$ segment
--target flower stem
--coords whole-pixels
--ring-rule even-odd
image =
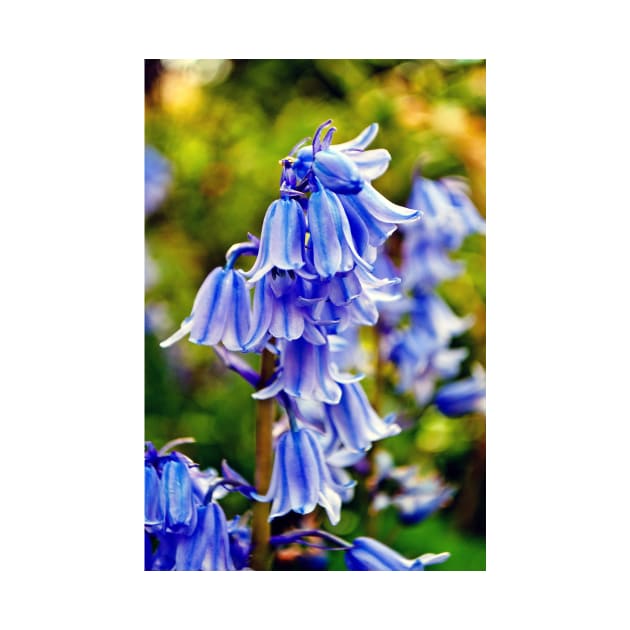
[[[256,408],[256,460],[254,482],[258,493],[265,494],[269,487],[272,469],[272,430],[274,411],[274,399],[270,398],[265,400],[258,400]],[[251,568],[255,570],[271,570],[271,550],[269,542],[271,530],[268,519],[270,511],[270,503],[255,502],[253,507]],[[274,354],[265,348],[262,355],[259,386],[260,390],[268,384],[273,374],[275,362]]]

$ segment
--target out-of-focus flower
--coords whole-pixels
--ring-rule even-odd
[[[442,414],[451,417],[456,417],[470,413],[478,412],[485,413],[485,372],[481,366],[477,366],[472,376],[466,379],[446,384],[439,389],[435,397],[435,403]]]
[[[279,437],[276,447],[272,476],[268,492],[263,496],[257,496],[258,500],[265,502],[273,501],[269,520],[293,511],[303,515],[312,512],[319,503],[325,510],[332,525],[339,523],[342,500],[340,496],[345,487],[334,482],[327,464],[316,434],[311,429],[301,428],[288,431]]]
[[[145,146],[145,214],[150,214],[156,210],[165,198],[172,179],[171,168],[169,162],[156,150],[150,146]]]
[[[473,233],[485,233],[485,223],[467,195],[467,185],[462,181],[455,178],[445,178],[435,181],[420,177],[416,177],[413,182],[412,193],[409,203],[410,207],[422,210],[425,216],[425,221],[422,225],[418,225],[417,236],[421,241],[431,241],[450,251],[460,248],[465,237]]]
[[[248,515],[244,516],[237,516],[228,522],[228,532],[231,556],[236,570],[242,570],[248,565],[251,548],[251,528],[247,523]]]
[[[159,345],[163,347],[168,347],[187,335],[192,343],[212,346],[221,342],[229,351],[241,350],[246,339],[251,319],[248,291],[243,277],[238,270],[220,267],[213,270],[204,281],[195,298],[191,314],[183,321],[179,330]]]
[[[352,548],[346,551],[345,560],[349,569],[355,571],[422,571],[427,566],[444,562],[451,556],[448,552],[437,554],[424,554],[413,560],[405,558],[397,552],[378,541],[367,537],[359,537],[354,540]]]
[[[225,515],[218,503],[212,502],[208,505],[198,506],[197,526],[192,535],[179,537],[175,556],[175,570],[181,571],[186,570],[191,571],[206,570],[215,571],[236,570],[230,552],[230,544],[228,536],[228,528]]]

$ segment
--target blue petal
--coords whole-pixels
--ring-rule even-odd
[[[346,564],[350,570],[369,571],[392,571],[423,570],[420,568],[412,568],[413,563],[379,541],[366,537],[359,537],[354,540],[352,548],[346,552]]]
[[[189,339],[194,343],[206,345],[216,345],[222,338],[227,321],[231,302],[233,287],[232,282],[224,282],[229,275],[228,271],[221,268],[217,268],[211,272],[202,285],[197,295],[193,309],[193,324]]]
[[[364,182],[358,169],[352,160],[342,153],[330,148],[316,153],[313,164],[313,171],[324,187],[332,191],[347,194],[356,194],[363,188]]]
[[[345,208],[348,218],[355,234],[362,227],[367,232],[369,243],[373,246],[378,247],[396,230],[396,226],[390,222],[384,222],[377,219],[370,213],[364,204],[360,201],[356,195],[339,195],[339,198]],[[357,239],[357,246],[363,255],[363,247]]]
[[[270,205],[264,218],[261,236],[259,253],[253,267],[247,274],[253,283],[275,266],[283,270],[298,269],[304,265],[303,252],[306,227],[303,212],[298,202],[288,197],[275,201]]]
[[[150,533],[156,533],[162,531],[164,526],[165,504],[164,496],[161,490],[161,485],[156,469],[151,465],[145,465],[145,530]]]
[[[290,293],[276,300],[273,307],[273,313],[271,322],[269,326],[269,331],[273,337],[292,340],[301,337],[304,329],[304,313],[298,305],[294,294]]]
[[[346,153],[358,168],[361,176],[366,180],[371,181],[382,175],[387,169],[391,160],[391,156],[387,150],[383,149],[375,149],[367,151],[350,151]]]
[[[289,493],[291,497],[291,505],[294,512],[305,514],[312,512],[317,504],[318,495],[321,482],[319,476],[316,462],[314,458],[304,429],[296,431],[291,431],[291,436],[287,440],[287,447],[285,457],[286,472],[289,484]]]
[[[253,310],[250,329],[247,336],[247,339],[243,345],[243,350],[248,352],[259,347],[267,339],[269,328],[273,315],[273,298],[269,289],[267,276],[263,276],[256,285],[254,293],[253,306]]]
[[[373,123],[365,128],[358,136],[347,142],[333,145],[333,148],[339,151],[343,151],[360,149],[361,150],[366,148],[374,139],[378,133],[379,127],[378,123]]]
[[[308,212],[308,220],[313,252],[313,261],[318,274],[323,277],[330,277],[340,269],[342,258],[342,252],[334,221],[329,206],[329,201],[323,190],[316,190],[309,199]]]
[[[179,461],[171,460],[165,463],[162,474],[162,489],[164,496],[167,532],[189,534],[195,529],[197,514],[193,499],[193,490],[187,466]]]
[[[222,338],[222,342],[227,349],[233,351],[242,351],[250,326],[251,317],[250,308],[249,290],[246,287],[245,281],[238,271],[234,270],[229,271],[232,277],[226,276],[225,283],[232,281],[232,292],[233,300]]]
[[[391,202],[377,191],[370,184],[366,184],[362,190],[356,196],[357,206],[361,206],[365,212],[371,215],[378,220],[387,223],[402,223],[418,219],[421,215],[420,211],[400,206]]]

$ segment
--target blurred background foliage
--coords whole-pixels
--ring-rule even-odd
[[[379,122],[380,132],[371,147],[386,147],[393,157],[388,171],[374,183],[377,189],[394,202],[405,205],[415,169],[427,177],[461,174],[470,182],[472,200],[485,217],[485,62],[481,60],[145,60],[145,141],[168,160],[172,174],[166,197],[156,210],[146,214],[145,436],[158,447],[170,439],[193,435],[197,442],[180,448],[204,467],[218,467],[223,457],[249,479],[254,477],[254,403],[249,385],[223,367],[211,349],[183,341],[164,351],[158,345],[190,312],[195,293],[210,270],[224,263],[225,251],[235,242],[245,240],[248,232],[259,235],[265,208],[278,196],[279,162],[300,139],[311,135],[319,124],[330,117],[338,129],[334,142],[347,141],[372,122]],[[371,525],[381,539],[411,558],[427,551],[451,551],[451,559],[433,570],[485,570],[485,419],[482,415],[450,420],[431,407],[420,415],[412,400],[394,393],[395,373],[391,372],[382,410],[403,412],[409,430],[380,443],[392,453],[397,464],[418,464],[423,471],[437,470],[460,489],[449,506],[415,527],[400,527],[392,507],[380,513]],[[463,366],[466,375],[474,361],[485,366],[485,236],[472,235],[455,257],[466,262],[467,273],[440,286],[439,291],[458,315],[474,314],[476,324],[452,345],[468,347],[470,354]],[[367,523],[358,498],[344,510],[341,523],[331,530],[351,539],[366,532]],[[247,508],[247,502],[231,495],[223,503],[229,516]],[[331,552],[331,568],[343,570],[342,554]],[[363,383],[370,394],[373,380],[370,374]]]

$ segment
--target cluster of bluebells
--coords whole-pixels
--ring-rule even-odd
[[[354,483],[346,468],[363,458],[374,442],[400,432],[393,416],[381,418],[371,405],[360,383],[362,375],[348,373],[337,359],[342,338],[358,326],[374,326],[379,318],[378,303],[392,298],[391,288],[400,282],[398,276],[378,273],[378,250],[399,225],[418,221],[422,211],[399,206],[382,196],[370,183],[385,172],[391,158],[386,149],[367,149],[379,129],[374,123],[352,140],[339,145],[331,144],[335,128],[326,120],[311,138],[300,142],[281,162],[280,197],[268,206],[259,239],[251,234],[246,242],[234,244],[226,253],[226,265],[212,270],[199,289],[190,312],[178,331],[161,344],[164,348],[187,336],[190,342],[213,347],[229,366],[256,387],[258,377],[236,353],[274,353],[275,367],[272,379],[252,395],[257,399],[274,398],[285,411],[275,427],[274,460],[270,485],[265,494],[254,491],[240,475],[224,467],[220,488],[240,491],[252,500],[271,503],[270,521],[291,512],[306,516],[321,505],[333,525],[339,522],[342,503],[352,499]],[[189,511],[198,515],[185,523],[185,531],[171,531],[166,515],[152,533],[158,537],[158,558],[161,546],[175,550],[170,570],[240,569],[228,547],[235,535],[216,500],[216,492],[198,493],[189,473],[193,507]],[[347,565],[354,570],[420,570],[428,564],[444,561],[449,554],[428,555],[411,562],[376,541],[366,538],[339,545],[345,550]],[[160,510],[158,486],[165,487],[162,454],[150,457],[147,487],[153,488],[148,512]],[[246,273],[234,266],[240,256],[256,256],[253,266]],[[246,523],[239,519],[240,542],[248,540]],[[290,538],[277,537],[276,544],[288,543]],[[242,557],[247,557],[246,545],[241,544]]]
[[[452,339],[466,331],[474,322],[471,316],[457,317],[435,290],[442,281],[456,277],[465,271],[463,264],[450,258],[449,254],[457,250],[468,235],[485,232],[485,224],[469,198],[464,184],[457,178],[445,178],[434,181],[416,175],[408,205],[425,213],[423,221],[403,227],[403,236],[400,273],[403,279],[400,301],[382,304],[380,322],[382,351],[398,368],[400,390],[412,392],[420,406],[434,401],[443,413],[452,416],[483,410],[485,398],[485,381],[481,367],[471,378],[464,381],[445,385],[435,393],[439,383],[456,377],[467,354],[466,348],[450,348]],[[385,264],[393,266],[383,251],[381,255]]]
[[[182,441],[176,440],[157,451],[151,442],[147,443],[145,451],[145,570],[237,570],[245,568],[251,542],[249,530],[238,518],[228,522],[224,512],[218,502],[227,492],[226,488],[237,488],[247,496],[254,490],[241,479],[234,480],[233,472],[224,462],[224,477],[220,477],[215,469],[202,470],[184,454],[169,450]]]

